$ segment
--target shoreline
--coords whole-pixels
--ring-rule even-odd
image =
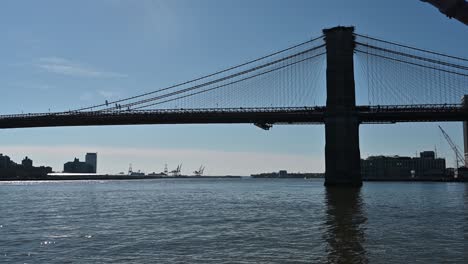
[[[303,179],[298,177],[280,177],[276,178],[264,177],[235,176],[230,175],[222,176],[190,176],[186,175],[178,176],[153,176],[149,175],[141,176],[117,175],[67,175],[65,176],[56,176],[36,177],[14,178],[0,178],[0,182],[11,181],[64,181],[71,180],[69,181],[88,180],[134,180],[157,179],[239,179],[243,178],[262,179]],[[448,179],[363,179],[363,182],[447,182],[464,183],[468,182],[468,179],[446,180]],[[314,179],[325,179],[323,178],[316,177],[312,178],[307,178],[307,180]]]
[[[234,178],[241,178],[241,176],[185,176],[187,175],[179,176],[140,176],[118,175],[68,175],[66,176],[56,176],[36,177],[14,178],[0,178],[0,181],[55,181],[78,180],[131,180],[154,179],[205,179]]]
[[[468,182],[468,179],[363,179],[363,182],[463,182]]]

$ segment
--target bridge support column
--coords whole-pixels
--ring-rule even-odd
[[[351,187],[362,186],[360,162],[359,137],[359,122],[356,110],[353,60],[353,56],[355,44],[353,32],[355,28],[349,27],[337,27],[324,30],[327,53],[327,111],[325,115],[325,137],[326,141],[325,150],[325,186],[349,186]]]
[[[463,121],[463,132],[464,150],[464,157],[465,165],[467,165],[468,167],[468,120],[464,120],[466,121]],[[467,108],[468,108],[468,95],[464,95],[462,99],[462,107]]]

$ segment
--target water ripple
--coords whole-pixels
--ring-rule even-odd
[[[0,183],[0,263],[258,263],[408,263],[464,263],[466,254],[468,186],[461,184],[433,183],[368,183],[360,190],[324,189],[322,181],[294,179],[286,180],[186,180],[125,181],[119,182],[24,182]]]

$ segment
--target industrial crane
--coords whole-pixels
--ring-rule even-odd
[[[456,160],[456,164],[455,173],[457,173],[458,172],[459,164],[463,164],[462,165],[463,168],[465,166],[465,162],[460,150],[459,149],[454,143],[451,139],[449,135],[443,130],[441,126],[439,126],[439,128],[447,141],[454,152],[456,157],[455,162]]]
[[[195,176],[202,176],[204,172],[205,167],[202,165],[201,165],[199,169],[194,171]]]
[[[181,172],[182,164],[179,164],[175,170],[171,171],[171,174],[176,177],[181,176]]]
[[[458,20],[466,25],[468,25],[468,3],[464,0],[420,0],[423,2],[427,2],[432,5],[439,9],[440,12],[446,15],[450,18],[454,18]]]

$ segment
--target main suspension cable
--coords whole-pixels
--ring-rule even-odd
[[[130,97],[100,104],[86,107],[74,110],[72,111],[83,111],[106,106],[110,104],[115,104],[139,98],[146,96],[163,91],[175,88],[214,76],[254,63],[271,57],[288,51],[305,45],[313,42],[323,38],[323,35],[312,39],[292,46],[284,49],[264,56],[253,60],[248,61],[244,63],[233,66],[223,70],[194,79],[180,83],[160,89]]]
[[[430,54],[442,56],[450,58],[464,61],[468,61],[468,58],[459,57],[451,55],[449,55],[433,51],[422,49],[406,45],[393,42],[376,38],[363,35],[357,33],[353,33],[357,36],[369,39],[380,42],[397,46],[410,49],[416,50],[422,52],[430,53]]]
[[[323,44],[300,52],[268,63],[251,68],[243,71],[226,76],[221,78],[197,85],[180,90],[175,91],[170,93],[154,97],[148,98],[134,102],[129,103],[118,106],[107,108],[100,111],[109,111],[117,109],[126,108],[146,103],[170,96],[202,88],[206,86],[221,82],[227,80],[246,74],[252,72],[265,68],[269,66],[274,65],[286,60],[314,51],[324,47],[325,45]]]

